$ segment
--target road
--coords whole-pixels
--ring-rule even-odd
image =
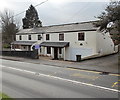
[[[79,70],[75,69],[58,67],[47,65],[39,64],[35,64],[23,62],[6,60],[2,60],[2,91],[7,94],[13,98],[118,98],[118,93],[119,93],[117,81],[118,81],[118,75],[114,74],[104,75],[100,75],[100,73],[98,72],[91,71]]]

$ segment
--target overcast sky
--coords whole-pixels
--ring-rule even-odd
[[[98,20],[94,17],[97,16],[105,9],[105,8],[109,2],[109,0],[48,0],[48,1],[41,5],[36,7],[36,9],[39,15],[39,19],[41,20],[43,25],[45,26],[59,24],[63,24],[79,22],[85,22],[87,21]],[[5,7],[13,11],[14,13],[14,15],[19,13],[28,9],[31,4],[34,6],[41,3],[42,2],[47,0],[2,0],[0,4],[0,11],[3,11]],[[25,13],[23,13],[15,17],[20,21],[21,25],[22,23],[22,19],[25,15]]]

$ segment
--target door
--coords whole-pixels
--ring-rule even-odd
[[[31,46],[28,46],[28,51],[31,51]]]
[[[58,59],[58,48],[54,48],[54,59]]]

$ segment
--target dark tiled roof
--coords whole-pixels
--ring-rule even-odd
[[[31,45],[35,43],[36,42],[38,41],[15,41],[10,44],[14,44],[27,45]]]
[[[48,47],[65,47],[69,46],[69,42],[43,42],[39,45],[43,46]]]
[[[59,25],[45,26],[38,28],[24,29],[20,30],[17,34],[36,34],[39,33],[37,34],[48,33],[52,33],[65,32],[69,32],[84,31],[91,31],[92,29],[92,31],[97,29],[98,28],[94,26],[92,20],[91,22],[87,22],[77,23],[65,24]]]

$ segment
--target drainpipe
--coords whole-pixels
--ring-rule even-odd
[[[66,58],[65,53],[65,46],[63,52],[64,56],[64,60],[65,60],[65,56]]]
[[[44,42],[44,31],[42,34],[41,43]],[[40,54],[44,55],[43,50],[41,45],[40,49],[41,47],[41,53]]]

